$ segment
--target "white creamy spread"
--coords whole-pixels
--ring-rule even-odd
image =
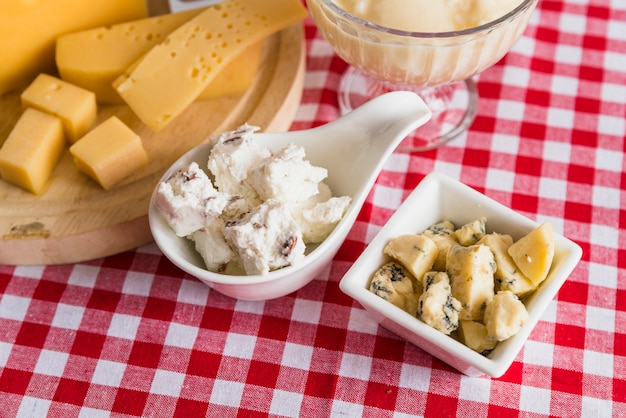
[[[336,4],[343,9],[360,18],[385,27],[412,32],[441,32],[461,30],[481,25],[496,20],[512,10],[520,4],[522,0],[387,0],[383,1],[375,0],[335,0]]]
[[[260,128],[245,124],[236,130],[210,138],[214,144],[207,162],[208,169],[213,181],[199,167],[195,162],[158,186],[157,205],[177,234],[191,239],[209,270],[219,272],[235,272],[241,268],[248,274],[266,274],[270,271],[297,263],[304,258],[307,244],[321,243],[331,232],[344,215],[352,199],[347,196],[333,197],[329,186],[323,182],[329,172],[324,168],[315,166],[305,159],[305,149],[293,143],[274,153],[254,140],[254,132]]]

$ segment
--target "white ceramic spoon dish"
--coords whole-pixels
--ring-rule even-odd
[[[307,284],[329,265],[351,229],[371,188],[376,180],[387,158],[407,135],[430,119],[431,113],[419,96],[409,92],[393,92],[378,97],[332,122],[313,129],[279,133],[256,133],[254,139],[273,151],[278,151],[290,143],[302,145],[306,151],[306,158],[314,165],[326,168],[329,172],[325,182],[330,186],[334,196],[351,196],[352,202],[345,215],[330,235],[298,264],[273,271],[265,275],[232,276],[208,271],[190,240],[176,236],[164,217],[155,206],[153,193],[149,210],[149,223],[154,240],[166,257],[185,272],[197,278],[217,291],[235,298],[249,300],[266,300],[281,297],[299,289]],[[205,143],[187,152],[163,175],[161,182],[193,161],[205,169],[212,144]]]

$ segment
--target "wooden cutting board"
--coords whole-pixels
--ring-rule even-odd
[[[302,95],[305,67],[304,35],[301,22],[265,39],[262,63],[253,83],[247,91],[239,95],[203,101],[197,101],[164,130],[154,133],[135,116],[127,106],[100,106],[98,123],[115,114],[141,137],[150,160],[148,165],[111,190],[105,192],[99,185],[77,170],[67,149],[63,154],[44,193],[36,196],[0,179],[0,264],[18,265],[35,264],[57,264],[79,262],[119,253],[142,245],[152,241],[147,218],[149,200],[153,189],[164,172],[183,153],[206,140],[211,135],[234,129],[246,122],[261,127],[262,131],[287,131],[294,118]],[[22,112],[18,92],[0,96],[0,144],[5,139]]]

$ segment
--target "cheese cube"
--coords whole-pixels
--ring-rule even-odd
[[[120,181],[148,162],[148,157],[143,147],[140,137],[116,117],[112,116],[87,134],[70,147],[70,151],[78,168],[98,183],[107,191]]]
[[[448,335],[458,328],[459,317],[458,315],[462,308],[461,303],[452,296],[450,284],[448,275],[444,272],[431,271],[426,273],[423,281],[424,287],[424,291],[419,298],[418,311],[419,316],[425,323],[443,333]]]
[[[535,287],[544,281],[548,274],[554,257],[555,245],[553,230],[550,222],[545,222],[514,243],[509,247],[508,251],[517,266],[532,282]]]
[[[486,218],[482,217],[465,224],[455,231],[456,238],[461,245],[466,246],[472,245],[477,243],[486,233]]]
[[[65,146],[65,140],[63,132],[63,126],[60,119],[56,117],[28,107],[19,119],[0,150],[0,174],[4,180],[36,194],[41,193],[53,170]]]
[[[510,235],[494,233],[491,233],[484,236],[480,239],[479,244],[483,244],[488,246],[494,255],[497,267],[494,278],[495,280],[495,291],[508,290],[521,297],[531,293],[535,288],[533,284],[519,269],[507,251],[514,241]]]
[[[72,144],[87,132],[96,119],[97,115],[97,107],[94,93],[47,74],[42,73],[24,90],[21,96],[22,105],[32,107],[59,117],[62,121],[65,129],[66,136]]]
[[[92,0],[88,1],[78,0],[15,0],[2,2],[0,17],[0,48],[3,63],[0,67],[0,95],[16,88],[22,88],[32,81],[39,73],[54,71],[54,54],[55,40],[58,35],[104,25],[145,17],[147,13],[145,0]]]
[[[450,279],[452,290],[452,295],[462,303],[463,309],[460,314],[460,319],[468,319],[481,321],[487,304],[494,297],[494,273],[496,269],[494,256],[486,245],[474,245],[467,247],[458,245],[450,248],[447,255],[447,271]]]
[[[454,232],[455,226],[449,221],[445,220],[443,221],[432,225],[424,231],[421,235],[431,239],[436,244],[438,251],[437,257],[432,268],[437,271],[446,271],[446,258],[448,250],[451,247],[459,244]]]
[[[518,333],[522,326],[528,322],[529,316],[524,304],[510,291],[499,291],[487,305],[484,315],[484,322],[487,329],[487,338],[496,341],[503,341]]]
[[[423,289],[422,283],[417,280],[401,265],[395,261],[391,261],[382,266],[374,273],[369,287],[369,291],[389,302],[413,316],[417,316],[418,305],[418,301]]]
[[[488,339],[487,327],[483,324],[475,321],[466,320],[459,321],[458,333],[461,340],[466,346],[479,353],[484,355],[487,354],[495,348],[498,342],[496,341]]]
[[[383,252],[396,260],[412,273],[417,280],[421,282],[424,274],[430,270],[437,257],[438,253],[437,247],[432,240],[424,236],[412,234],[408,234],[395,237],[388,241],[383,250]]]
[[[299,0],[277,0],[270,2],[251,0],[232,0],[209,7],[200,14],[169,34],[165,41],[154,47],[126,72],[114,81],[114,87],[130,107],[143,122],[155,131],[161,130],[188,107],[227,64],[247,47],[260,41],[267,36],[303,19],[306,15],[306,10]]]

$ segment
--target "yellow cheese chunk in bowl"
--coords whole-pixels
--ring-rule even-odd
[[[393,332],[461,372],[470,376],[488,375],[494,377],[501,377],[514,361],[548,306],[581,258],[582,251],[579,245],[561,235],[554,233],[554,256],[547,276],[537,289],[523,300],[528,313],[528,320],[515,335],[497,344],[495,348],[486,355],[480,354],[459,341],[433,328],[412,315],[384,300],[369,290],[370,282],[375,271],[392,259],[382,250],[392,238],[409,233],[419,234],[432,225],[447,219],[458,226],[482,217],[486,218],[487,233],[497,232],[510,235],[515,242],[538,227],[538,223],[493,200],[470,187],[442,174],[432,173],[427,175],[392,216],[341,280],[340,287],[344,292],[358,301],[381,326]]]

